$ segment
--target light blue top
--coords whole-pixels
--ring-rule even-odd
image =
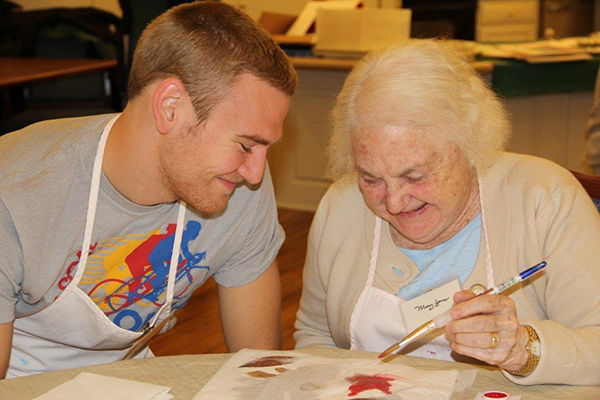
[[[420,274],[409,284],[401,288],[396,295],[404,299],[409,300],[456,279],[463,285],[475,266],[479,251],[481,239],[481,214],[478,214],[475,218],[453,237],[449,240],[431,249],[425,250],[415,250],[398,247],[420,270]],[[393,271],[400,275],[404,273],[392,266]]]

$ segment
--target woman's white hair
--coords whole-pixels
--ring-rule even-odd
[[[355,170],[352,149],[352,134],[368,129],[372,132],[383,126],[395,126],[422,132],[434,140],[454,143],[458,147],[466,161],[480,173],[493,164],[506,145],[511,131],[506,112],[501,102],[462,56],[447,45],[435,40],[410,40],[369,54],[355,67],[348,77],[332,111],[333,130],[328,152],[328,177],[335,180]]]

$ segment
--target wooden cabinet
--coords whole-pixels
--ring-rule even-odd
[[[299,83],[296,94],[291,99],[289,112],[284,124],[284,131],[282,139],[270,149],[268,156],[278,207],[314,211],[331,183],[324,178],[326,166],[326,149],[329,143],[330,131],[330,113],[337,95],[341,90],[348,71],[340,70],[310,69],[298,69]]]
[[[479,0],[478,5],[476,21],[476,41],[486,42],[525,41],[535,40],[538,38],[539,24],[539,0]]]
[[[576,92],[557,94],[509,98],[505,99],[505,104],[509,112],[513,130],[513,134],[508,147],[508,151],[533,155],[551,160],[566,168],[583,173],[590,173],[589,168],[585,165],[584,158],[586,141],[585,136],[586,123],[593,103],[593,92]]]

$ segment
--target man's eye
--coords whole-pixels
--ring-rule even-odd
[[[250,147],[245,146],[244,144],[240,143],[241,148],[242,146],[243,151],[247,153],[251,152],[252,148]]]

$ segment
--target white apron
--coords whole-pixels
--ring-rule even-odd
[[[381,218],[376,217],[370,263],[366,284],[351,315],[350,326],[351,349],[368,351],[380,353],[404,337],[408,334],[402,312],[401,306],[406,300],[373,286],[379,251],[382,222]],[[401,351],[402,354],[426,358],[432,358],[450,361],[455,361],[451,356],[452,350],[446,337],[444,329],[440,329],[411,344]],[[481,205],[483,236],[485,243],[485,259],[487,282],[487,287],[492,287],[494,283],[493,272],[483,209]],[[481,181],[479,188],[481,200]]]
[[[180,203],[170,266],[165,303],[151,320],[148,328],[142,332],[133,332],[115,325],[77,285],[82,277],[87,263],[98,197],[104,150],[109,133],[118,116],[116,116],[106,126],[100,138],[94,162],[83,244],[77,271],[71,282],[52,304],[35,314],[15,320],[11,356],[7,377],[9,378],[62,369],[113,362],[121,360],[133,343],[156,325],[160,317],[161,321],[170,315],[174,292],[175,275],[178,263],[186,206],[184,202]],[[149,357],[153,354],[146,348],[137,357]]]

